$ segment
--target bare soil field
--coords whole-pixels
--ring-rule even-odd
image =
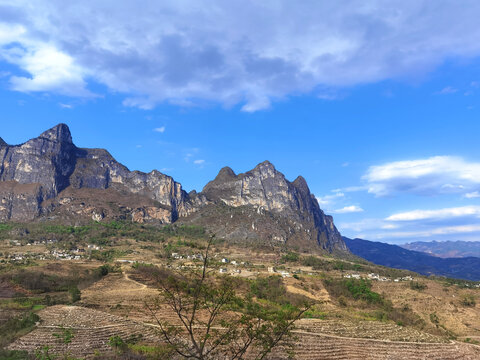
[[[397,306],[403,306],[403,304],[408,304],[414,312],[418,314],[427,322],[431,322],[430,314],[435,314],[439,320],[439,324],[458,335],[464,337],[473,337],[480,336],[480,306],[478,303],[472,306],[466,306],[462,305],[462,298],[467,295],[478,296],[479,290],[461,289],[454,286],[446,287],[436,281],[424,281],[427,286],[425,290],[420,291],[412,290],[407,283],[374,283],[373,290],[383,294]]]

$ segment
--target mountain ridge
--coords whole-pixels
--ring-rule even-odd
[[[237,221],[232,229],[228,219],[223,219],[223,232],[226,238],[238,239],[246,238],[273,243],[296,243],[304,245],[313,244],[322,249],[348,251],[331,218],[323,213],[303,177],[299,176],[292,183],[268,161],[264,161],[251,170],[238,175],[229,167],[222,168],[215,179],[206,184],[201,192],[192,191],[188,194],[173,178],[156,170],[146,173],[136,170],[132,171],[117,161],[107,150],[99,148],[89,149],[75,147],[70,130],[66,124],[60,124],[19,145],[0,145],[0,221],[32,221],[40,219],[69,222],[78,222],[80,218],[101,221],[105,219],[130,219],[137,222],[173,223],[180,219],[188,221],[188,217],[195,213],[203,213],[207,205],[218,210],[224,205],[230,208],[239,208],[262,215],[268,226],[256,218],[259,227],[271,228],[279,224],[285,228],[275,237],[266,238],[267,231],[260,231],[247,217]]]
[[[434,275],[476,281],[480,281],[480,258],[475,257],[457,258],[440,258],[421,252],[406,249],[400,246],[360,239],[351,239],[343,237],[346,245],[353,254],[363,258],[375,264],[400,269],[410,270],[425,275]]]
[[[404,248],[411,250],[423,252],[433,256],[444,258],[453,258],[476,257],[480,257],[480,241],[438,241],[426,242],[419,241],[400,245]]]

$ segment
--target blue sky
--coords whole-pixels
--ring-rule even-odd
[[[480,155],[479,140],[480,52],[479,3],[472,1],[412,1],[373,2],[359,7],[357,2],[217,1],[148,2],[140,9],[134,2],[86,1],[71,6],[58,1],[0,1],[0,105],[2,109],[0,136],[10,144],[21,143],[62,121],[70,126],[76,145],[82,147],[104,147],[129,168],[145,171],[157,169],[174,177],[187,190],[200,190],[224,166],[230,166],[236,173],[247,171],[267,158],[290,180],[303,174],[323,209],[332,216],[343,235],[395,243],[423,240],[480,240]]]

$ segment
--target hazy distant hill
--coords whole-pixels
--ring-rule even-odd
[[[423,252],[435,256],[443,258],[453,258],[476,257],[480,257],[480,241],[447,241],[441,242],[434,241],[430,242],[414,242],[402,245],[401,246],[406,249]]]
[[[399,246],[359,239],[351,239],[344,237],[343,238],[347,246],[352,253],[376,264],[399,269],[404,269],[414,271],[424,275],[436,275],[469,280],[480,281],[480,258],[475,257],[457,258],[441,258],[429,255],[425,253],[406,249]]]

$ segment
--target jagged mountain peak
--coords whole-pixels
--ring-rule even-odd
[[[69,128],[66,124],[62,123],[59,124],[44,132],[38,138],[47,139],[54,142],[68,143],[72,144],[72,138],[71,133]]]
[[[306,181],[303,176],[298,176],[293,182],[292,184],[298,189],[303,192],[310,192],[308,185]]]
[[[3,140],[4,139],[0,137],[0,147],[4,147],[9,145]]]
[[[262,233],[262,237],[270,237],[276,241],[286,242],[292,239],[298,244],[315,243],[321,247],[330,251],[337,250],[345,251],[345,246],[335,226],[331,217],[326,216],[320,208],[315,198],[311,193],[305,179],[301,175],[292,182],[288,181],[282,173],[276,170],[273,164],[268,161],[264,161],[251,170],[237,175],[228,167],[221,170],[215,179],[205,186],[202,193],[209,201],[231,207],[242,207],[256,209],[261,214],[267,211],[276,219],[275,226],[262,216],[249,225],[254,232]],[[236,236],[240,233],[246,237],[258,235],[247,234],[244,228],[232,228],[230,232]],[[227,232],[229,217],[225,221],[223,231]],[[286,230],[280,230],[276,227],[286,226]]]
[[[266,168],[275,169],[275,167],[270,161],[266,160],[256,165],[255,169],[260,168]]]
[[[233,170],[230,167],[226,166],[221,169],[215,179],[217,180],[229,179],[234,178],[237,176]]]

